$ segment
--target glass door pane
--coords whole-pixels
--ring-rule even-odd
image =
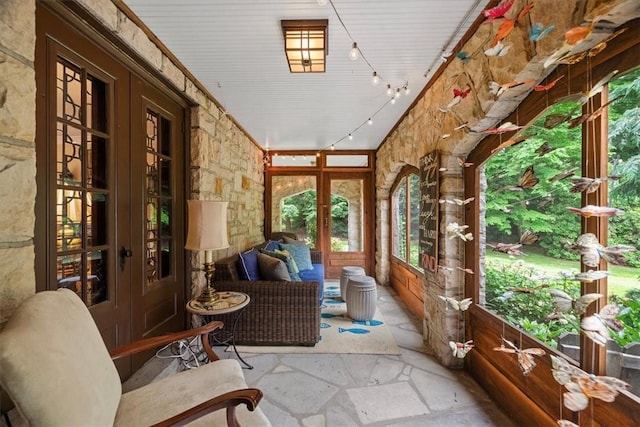
[[[106,96],[108,84],[93,76],[85,69],[59,57],[56,72],[56,131],[56,231],[57,285],[75,291],[89,307],[110,299],[108,291],[108,258],[110,254],[107,239],[107,216],[111,195],[107,185],[108,148],[111,140],[107,132],[107,107]]]
[[[272,176],[271,181],[271,232],[285,231],[295,233],[298,239],[306,241],[311,247],[316,247],[318,238],[317,215],[317,180],[315,175],[285,175],[281,176]]]
[[[363,250],[364,244],[363,213],[363,205],[364,183],[362,179],[331,179],[330,200],[329,221],[331,241],[331,252],[359,252]]]

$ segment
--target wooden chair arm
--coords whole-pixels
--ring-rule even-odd
[[[248,409],[253,412],[264,394],[260,390],[255,388],[245,388],[247,389],[236,390],[228,392],[208,400],[181,413],[159,423],[153,425],[153,427],[178,426],[182,426],[192,422],[197,419],[212,412],[225,408],[227,408],[227,423],[229,427],[240,427],[235,412],[236,406],[242,404],[246,404]]]
[[[205,339],[209,333],[223,327],[223,322],[219,321],[213,321],[201,327],[165,335],[153,337],[141,340],[118,347],[110,351],[111,359],[115,360],[135,354],[144,351],[149,350],[177,341],[198,335],[202,337],[202,343],[205,350],[210,361],[218,360],[210,345],[209,340]]]

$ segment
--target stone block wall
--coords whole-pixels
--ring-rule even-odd
[[[0,323],[6,321],[15,308],[27,297],[35,292],[34,247],[33,237],[35,220],[34,209],[36,189],[35,116],[35,100],[36,92],[34,62],[35,38],[35,1],[3,0],[0,4],[0,204]]]
[[[36,192],[35,117],[35,81],[34,58],[36,32],[35,23],[35,0],[1,0],[0,6],[0,138],[0,323],[6,321],[21,302],[35,292],[35,274],[33,238],[35,219],[34,205]],[[191,146],[189,183],[185,182],[189,198],[229,201],[228,226],[230,248],[214,253],[215,260],[263,241],[264,205],[264,167],[261,150],[230,117],[223,113],[213,100],[182,72],[148,37],[143,30],[110,0],[78,0],[77,2],[99,21],[110,32],[132,48],[139,56],[167,79],[174,90],[183,94],[192,102],[190,142]],[[192,292],[196,295],[204,284],[203,272],[195,270],[192,279]],[[203,254],[196,254],[190,263],[198,270],[202,264]]]
[[[421,96],[379,148],[376,160],[376,277],[382,283],[389,283],[389,243],[390,235],[388,214],[390,189],[398,173],[405,164],[417,166],[421,157],[435,150],[440,152],[443,170],[440,180],[440,198],[463,198],[464,192],[463,178],[465,169],[459,165],[458,158],[464,159],[481,141],[484,135],[480,131],[495,126],[516,109],[531,89],[531,84],[509,90],[497,99],[490,94],[488,82],[506,83],[528,79],[542,81],[555,67],[544,68],[543,62],[564,43],[563,34],[569,29],[585,22],[603,21],[600,29],[594,29],[591,45],[606,37],[612,28],[637,17],[639,13],[637,0],[579,0],[573,1],[535,0],[535,6],[524,20],[518,22],[513,31],[504,41],[511,46],[508,55],[501,57],[486,56],[484,52],[488,48],[502,20],[481,24],[470,38],[459,50],[466,52],[473,58],[465,63],[453,56],[444,64],[442,73]],[[425,274],[424,289],[424,338],[427,346],[447,367],[462,363],[452,356],[447,341],[456,341],[463,337],[464,324],[453,310],[448,310],[438,294],[460,299],[463,295],[464,273],[454,269],[451,273]],[[446,238],[446,224],[453,222],[464,224],[463,207],[444,203],[440,209],[439,264],[451,267],[464,266],[464,241]],[[537,43],[529,41],[530,27],[537,22],[556,25],[551,35]],[[441,111],[453,98],[453,88],[472,88],[469,96],[445,113]],[[516,0],[506,17],[515,18],[528,0]],[[482,241],[485,236],[474,236]]]

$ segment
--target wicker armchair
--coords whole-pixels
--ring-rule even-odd
[[[232,325],[239,315],[235,333],[236,344],[255,345],[293,345],[314,346],[320,339],[320,284],[316,282],[258,281],[241,280],[238,274],[237,265],[238,254],[216,261],[216,274],[215,289],[221,291],[235,291],[247,293],[251,298],[251,302],[240,316],[238,312],[215,317],[228,325]],[[311,253],[312,263],[322,264],[322,252],[312,249]]]

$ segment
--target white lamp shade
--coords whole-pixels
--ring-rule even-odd
[[[214,250],[223,249],[229,247],[227,235],[227,210],[228,202],[216,201],[194,200],[188,200],[188,233],[185,248],[189,250]]]

